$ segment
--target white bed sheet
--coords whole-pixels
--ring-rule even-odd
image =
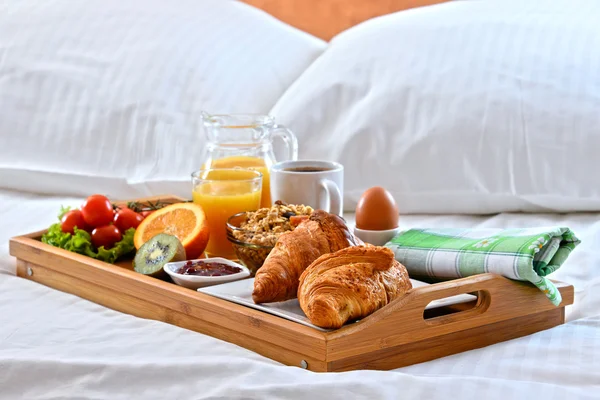
[[[497,227],[559,224],[571,227],[584,240],[570,259],[553,277],[572,283],[576,288],[576,304],[568,309],[568,324],[523,338],[394,371],[359,371],[344,373],[319,374],[293,367],[288,367],[231,344],[159,322],[141,319],[113,311],[81,299],[14,276],[14,260],[8,254],[8,239],[12,236],[44,228],[52,222],[60,205],[77,205],[82,199],[54,198],[11,192],[0,192],[0,360],[0,399],[57,399],[73,398],[100,399],[153,399],[244,398],[336,399],[355,398],[384,399],[445,399],[449,398],[512,399],[531,397],[549,399],[600,398],[600,266],[600,231],[599,214],[531,215],[507,214],[486,217],[452,216],[404,216],[402,226],[438,226]]]

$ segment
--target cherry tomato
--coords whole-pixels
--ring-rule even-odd
[[[144,218],[143,216],[130,209],[126,208],[118,210],[115,216],[114,220],[114,224],[122,233],[127,231],[130,228],[137,228]]]
[[[89,228],[85,222],[83,218],[81,210],[71,210],[66,213],[61,219],[61,228],[62,232],[66,232],[74,234],[74,227],[77,227],[79,229],[88,230]]]
[[[107,226],[98,227],[93,230],[91,235],[93,244],[97,248],[104,246],[105,249],[109,249],[113,247],[115,243],[122,239],[122,235],[116,226],[112,225],[105,225]]]
[[[85,203],[82,205],[81,210],[84,221],[90,226],[94,228],[107,225],[113,220],[114,214],[112,205],[107,197],[102,195],[92,195],[86,199]]]
[[[145,218],[149,215],[151,214],[155,211],[157,210],[150,210],[146,211],[143,211],[139,213],[141,214],[143,218]]]

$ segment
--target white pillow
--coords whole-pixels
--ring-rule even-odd
[[[452,2],[394,14],[369,21],[341,34],[332,41],[328,49],[294,84],[273,108],[272,113],[299,135],[301,157],[334,160],[345,164],[345,207],[351,211],[364,190],[375,185],[385,186],[395,197],[402,213],[492,213],[506,211],[569,211],[600,210],[600,180],[598,154],[600,147],[600,38],[598,28],[600,2],[593,0],[533,0]]]
[[[0,15],[0,187],[12,189],[80,196],[98,192],[126,198],[169,192],[191,197],[190,173],[201,165],[205,141],[199,119],[201,109],[215,113],[267,113],[284,91],[327,46],[323,41],[290,27],[261,11],[237,1],[215,0],[180,0],[173,2],[158,0],[56,0],[50,1],[21,0],[9,2]]]

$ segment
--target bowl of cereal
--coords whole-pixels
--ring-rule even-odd
[[[310,207],[303,205],[289,205],[277,200],[271,208],[262,208],[256,211],[238,213],[230,217],[227,223],[227,238],[232,244],[239,261],[250,270],[253,277],[257,270],[261,267],[280,236],[284,233],[291,231],[303,220],[308,218],[314,210]]]

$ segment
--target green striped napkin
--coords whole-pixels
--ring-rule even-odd
[[[411,276],[427,276],[440,279],[452,279],[490,272],[512,279],[530,282],[542,290],[554,305],[559,305],[562,300],[560,293],[552,282],[545,277],[560,267],[580,241],[570,229],[563,227],[544,227],[540,228],[516,229],[413,229],[402,232],[385,245],[394,251],[396,259],[406,267]]]

